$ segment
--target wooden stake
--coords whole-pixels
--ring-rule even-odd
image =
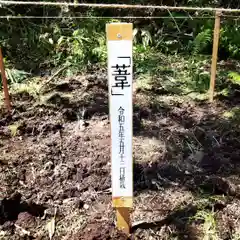
[[[218,56],[219,38],[220,36],[220,20],[221,12],[219,11],[217,11],[215,17],[214,37],[213,44],[212,60],[211,73],[211,77],[209,93],[209,98],[210,102],[213,102],[215,85],[216,79],[217,60]]]
[[[108,77],[110,110],[111,136],[112,187],[112,200],[113,206],[116,210],[117,226],[118,229],[128,235],[130,232],[130,210],[133,205],[133,168],[132,145],[132,114],[133,108],[132,103],[133,91],[132,81],[133,65],[132,53],[133,43],[133,25],[130,23],[112,23],[106,25],[107,35],[108,61]]]
[[[2,50],[0,47],[0,68],[2,81],[4,93],[5,101],[5,105],[9,113],[11,112],[11,107],[10,98],[8,90],[7,79],[6,77],[4,64],[3,59]]]
[[[130,213],[129,208],[117,208],[116,210],[117,214],[116,212],[117,218],[117,228],[122,231],[126,234],[129,235],[130,233]]]

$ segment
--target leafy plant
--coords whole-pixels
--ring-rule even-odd
[[[228,111],[224,112],[223,117],[225,117],[225,118],[234,120],[239,121],[240,119],[240,107],[235,107],[233,108]]]
[[[193,43],[193,53],[196,54],[197,54],[203,51],[212,41],[212,33],[211,29],[205,29],[205,30],[199,33],[198,34],[194,40]]]
[[[17,123],[15,124],[9,125],[8,128],[10,130],[12,138],[13,137],[15,137],[17,135],[19,126],[20,126],[19,123]]]
[[[204,222],[203,225],[203,231],[204,237],[203,235],[203,240],[218,240],[219,238],[217,233],[216,224],[215,215],[213,211],[212,211],[200,210],[202,211],[198,211],[194,218],[197,220],[201,220]]]
[[[240,57],[240,45],[239,41],[240,35],[240,31],[239,20],[233,21],[234,20],[230,20],[222,27],[221,31],[220,42],[220,50],[224,51],[226,55],[230,55],[231,57],[239,59]]]
[[[11,93],[21,94],[22,93],[28,93],[28,94],[38,100],[41,89],[41,83],[38,78],[33,78],[26,81],[25,81],[22,83],[13,83],[11,87]]]
[[[7,68],[5,69],[7,78],[10,82],[11,83],[17,83],[21,82],[31,75],[32,74],[26,72],[26,71],[10,68],[12,69]]]
[[[105,24],[111,22],[119,22],[119,19],[100,19],[92,18],[92,16],[117,16],[123,14],[114,10],[84,10],[76,8],[58,8],[44,8],[44,14],[49,16],[52,14],[67,17],[53,20],[45,19],[23,19],[18,21],[11,19],[3,19],[0,24],[0,42],[3,47],[5,56],[7,56],[12,65],[7,70],[8,77],[11,82],[20,82],[29,77],[28,72],[35,74],[46,69],[56,70],[65,66],[70,66],[62,72],[62,75],[73,75],[83,70],[88,70],[94,64],[104,67],[106,63],[107,56],[105,32]],[[199,19],[195,18],[191,19],[187,13],[183,12],[163,12],[158,15],[169,18],[151,21],[147,20],[131,20],[135,28],[133,33],[135,50],[134,54],[136,71],[139,73],[150,74],[155,73],[159,76],[161,72],[161,66],[164,62],[162,53],[166,53],[173,56],[178,53],[185,56],[192,52],[195,56],[202,54],[210,55],[212,51],[213,19]],[[239,21],[225,20],[221,27],[220,56],[230,56],[236,58],[240,57],[239,26]],[[178,70],[183,72],[176,75],[189,82],[192,81],[195,88],[204,91],[208,88],[209,82],[209,75],[206,70],[200,70],[196,60],[193,64],[189,62],[186,64],[187,71],[183,68]],[[33,6],[29,9],[24,7],[20,8],[16,7],[8,10],[13,14],[18,12],[23,15],[30,12],[34,15],[38,15],[39,9]],[[212,1],[185,0],[184,3],[191,6],[200,5],[210,5],[214,6],[219,1],[211,0]],[[83,20],[75,19],[74,16],[81,16],[84,15],[90,17]],[[184,19],[179,19],[176,17],[187,17]],[[235,76],[230,76],[231,79],[235,79]],[[2,10],[4,14],[6,10]],[[207,16],[212,17],[208,13]],[[155,55],[151,54],[155,51]],[[176,60],[172,59],[172,63]]]
[[[133,39],[134,43],[142,43],[144,48],[146,49],[149,46],[153,43],[153,39],[151,34],[149,30],[146,29],[136,28],[133,31]]]
[[[7,59],[4,59],[5,69],[6,77],[10,84],[17,83],[19,83],[23,81],[28,78],[31,74],[23,70],[20,70],[13,68]],[[2,81],[1,81],[0,82],[0,86],[2,85]],[[0,81],[1,79],[1,77],[0,75]]]
[[[230,72],[228,75],[231,80],[234,84],[236,84],[240,85],[240,74],[236,72]]]

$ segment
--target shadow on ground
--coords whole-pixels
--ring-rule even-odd
[[[155,103],[154,107],[149,106],[147,115],[141,108],[137,109],[142,123],[137,131],[136,130],[134,135],[149,139],[155,139],[161,142],[165,149],[158,158],[147,162],[140,162],[136,160],[134,167],[134,177],[135,191],[137,195],[145,191],[160,191],[164,188],[177,187],[182,187],[190,191],[197,196],[200,194],[214,196],[227,196],[238,199],[240,196],[239,192],[240,156],[240,133],[239,122],[240,116],[239,111],[235,111],[235,113],[227,118],[223,115],[232,108],[239,106],[239,99],[235,96],[234,100],[228,99],[217,100],[213,105],[206,102],[195,103],[193,107],[192,103],[172,104],[168,105],[164,102]],[[198,206],[188,205],[182,209],[178,209],[159,222],[144,223],[134,227],[136,228],[160,229],[162,225],[174,224],[178,232],[179,239],[186,239],[186,233],[190,239],[197,239],[197,233],[187,230],[190,218],[195,215],[198,210]],[[209,208],[217,211],[227,206],[219,204],[216,206],[210,204]]]

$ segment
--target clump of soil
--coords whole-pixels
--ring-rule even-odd
[[[10,221],[17,220],[20,213],[27,213],[33,216],[40,217],[44,215],[44,210],[45,212],[46,207],[29,202],[30,203],[25,202],[21,200],[21,194],[19,193],[15,193],[9,198],[3,198],[0,202],[0,223],[2,224],[6,222],[6,221]]]
[[[100,224],[96,222],[88,225],[86,227],[83,233],[82,233],[78,236],[79,235],[74,236],[73,240],[74,239],[78,240],[77,239],[89,240],[100,239],[98,240],[113,239],[125,240],[129,237],[124,234],[124,233],[116,231],[115,227],[112,223],[111,225],[106,223],[104,224]]]
[[[12,100],[14,101],[18,101],[25,102],[29,101],[29,102],[34,100],[34,98],[29,92],[25,91],[20,91],[22,92],[16,93],[11,95]]]

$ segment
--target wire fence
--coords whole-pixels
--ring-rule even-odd
[[[0,19],[181,19],[185,20],[204,19],[215,19],[215,16],[197,16],[199,17],[191,16],[172,16],[174,17],[168,16],[20,16],[6,15],[4,16],[0,16]],[[224,15],[222,15],[220,19],[229,18],[233,20],[240,20],[240,16]]]
[[[163,10],[182,11],[180,10],[189,11],[214,12],[216,11],[220,12],[223,12],[240,13],[240,9],[221,8],[205,7],[197,7],[177,6],[167,6],[149,5],[145,5],[117,4],[113,4],[93,3],[78,3],[58,2],[47,2],[41,1],[37,2],[31,1],[8,1],[0,0],[0,5],[28,5],[49,6],[67,6],[80,7],[99,8],[103,8],[134,9],[148,9],[159,10]]]
[[[47,6],[60,6],[58,7],[65,6],[83,7],[96,8],[108,8],[131,9],[142,9],[163,10],[161,11],[167,10],[171,16],[159,16],[155,15],[147,16],[131,16],[127,15],[121,16],[82,16],[84,15],[78,16],[39,16],[17,15],[4,15],[0,16],[0,19],[44,19],[42,18],[49,19],[64,19],[68,18],[73,19],[91,19],[89,18],[98,19],[108,19],[112,18],[117,19],[214,19],[215,17],[214,15],[210,16],[202,16],[198,15],[190,16],[191,15],[185,16],[172,16],[171,11],[193,11],[197,12],[200,11],[204,13],[209,12],[217,12],[221,13],[221,18],[231,18],[236,20],[240,19],[240,16],[232,15],[224,15],[223,12],[228,13],[240,13],[240,9],[220,8],[213,8],[207,7],[203,8],[197,7],[189,7],[181,6],[177,7],[173,6],[167,6],[145,5],[140,5],[118,4],[104,4],[98,3],[100,4],[88,3],[79,3],[57,2],[47,2],[39,1],[41,2],[23,1],[8,1],[0,0],[0,8],[5,6],[14,5],[24,5]]]
[[[0,16],[0,19],[44,19],[62,19],[66,18],[75,19],[112,19],[110,18],[117,19],[174,19],[212,19],[216,18],[214,16],[204,17],[189,17],[185,16],[179,17],[168,17],[148,16],[107,16],[66,16],[16,16],[8,15],[10,16],[5,15],[7,16]]]

